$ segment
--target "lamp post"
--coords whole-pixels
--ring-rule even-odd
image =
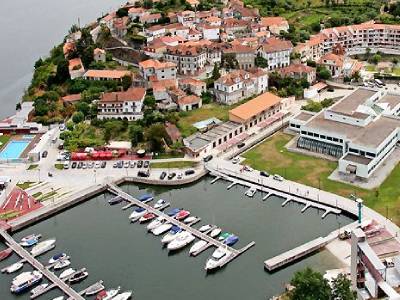
[[[362,220],[362,206],[363,200],[361,198],[357,198],[356,200],[358,209],[358,224],[361,224]]]

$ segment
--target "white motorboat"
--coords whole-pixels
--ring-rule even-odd
[[[59,278],[62,279],[66,278],[76,272],[73,268],[69,268],[65,270],[59,275]]]
[[[101,300],[110,300],[118,294],[120,290],[120,287],[116,288],[118,289],[111,289],[106,291],[106,296]]]
[[[147,230],[150,231],[156,228],[161,225],[165,222],[165,219],[162,217],[157,217],[157,218],[151,221],[147,226]]]
[[[97,283],[88,288],[85,292],[85,295],[90,296],[95,294],[103,290],[104,290],[105,287],[104,286],[101,282],[97,282]]]
[[[48,283],[44,283],[42,284],[41,284],[38,286],[34,288],[30,291],[31,295],[34,295],[41,292],[45,290],[49,285]]]
[[[49,251],[54,248],[55,248],[56,239],[50,239],[39,243],[35,246],[32,248],[31,253],[34,257],[42,254]]]
[[[130,214],[129,218],[131,221],[135,221],[139,219],[141,217],[147,213],[147,210],[143,208],[142,209],[141,207],[136,209]]]
[[[59,270],[64,268],[70,265],[71,263],[68,259],[64,259],[59,261],[54,265],[54,270]]]
[[[171,229],[171,228],[173,225],[169,223],[165,223],[167,224],[163,224],[159,226],[151,231],[153,234],[157,236],[162,234],[166,232]]]
[[[114,300],[126,300],[130,299],[132,295],[132,291],[129,291],[122,293],[111,299]]]
[[[188,224],[198,219],[197,218],[196,216],[190,216],[186,218],[185,218],[183,222],[186,224]]]
[[[162,243],[165,244],[170,242],[176,238],[178,234],[178,233],[182,232],[182,230],[179,226],[175,226],[174,224],[170,230],[161,240]]]
[[[33,239],[37,239],[41,238],[41,235],[39,234],[31,234],[27,236],[26,236],[21,239],[21,242],[25,242]]]
[[[198,241],[190,248],[189,253],[191,255],[198,251],[199,250],[203,247],[207,245],[207,242],[203,240],[200,240]]]
[[[205,268],[205,270],[211,270],[217,268],[221,266],[229,259],[232,254],[230,251],[223,247],[220,247],[214,251],[211,257],[207,260]]]
[[[13,273],[19,270],[23,267],[23,263],[19,262],[18,262],[16,263],[15,263],[11,265],[5,269],[5,272],[9,274]]]
[[[216,237],[221,233],[222,229],[220,228],[216,228],[212,230],[210,234],[211,237],[214,238]]]
[[[53,264],[61,260],[66,258],[68,256],[64,253],[61,253],[57,254],[50,258],[48,262],[49,264]]]
[[[183,232],[179,233],[177,237],[167,245],[168,250],[177,250],[184,247],[189,244],[195,240],[195,237],[190,233],[186,231],[181,231]]]
[[[31,272],[24,272],[17,276],[12,280],[11,288],[10,289],[12,293],[20,294],[21,293],[34,286],[39,283],[42,279],[43,278],[43,274],[38,271],[33,271]]]
[[[64,300],[64,296],[60,296],[58,297],[51,299],[53,300]]]
[[[201,232],[204,232],[210,229],[211,229],[212,226],[209,224],[205,225],[204,225],[199,228],[200,233]]]
[[[158,209],[167,204],[167,202],[165,200],[161,199],[159,199],[154,205],[153,207],[156,209]]]
[[[246,191],[245,195],[249,197],[253,197],[254,195],[257,191],[257,189],[252,187],[253,188],[251,188],[247,191]]]

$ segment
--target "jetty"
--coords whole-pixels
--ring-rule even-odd
[[[158,216],[163,218],[172,224],[178,226],[184,230],[192,234],[198,238],[205,241],[211,246],[220,247],[224,247],[233,254],[230,259],[226,261],[224,265],[231,261],[242,254],[255,245],[254,241],[250,243],[244,247],[238,250],[228,246],[204,233],[191,226],[195,223],[186,224],[171,217],[159,210],[154,208],[147,204],[142,202],[125,192],[115,185],[111,183],[107,183],[108,191],[113,194],[123,197],[127,202],[130,202],[139,207],[141,207],[154,214]]]
[[[10,247],[14,252],[28,263],[35,269],[42,273],[54,286],[58,288],[68,296],[76,300],[84,300],[84,298],[62,280],[55,275],[55,274],[51,272],[43,265],[37,260],[26,250],[15,241],[8,233],[1,229],[0,230],[0,234],[5,241],[8,247]]]

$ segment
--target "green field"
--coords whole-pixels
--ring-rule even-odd
[[[10,138],[10,136],[8,135],[1,135],[0,138],[0,149],[1,149],[6,145]]]
[[[338,163],[288,151],[284,146],[294,137],[280,132],[268,139],[263,143],[247,152],[242,156],[247,159],[243,162],[256,169],[267,171],[272,174],[279,174],[287,179],[325,190],[348,198],[351,194],[362,198],[367,206],[374,209],[384,215],[388,212],[388,215],[395,223],[400,225],[400,190],[399,186],[400,178],[400,165],[397,165],[390,175],[379,188],[372,190],[367,190],[355,187],[351,185],[329,180],[328,177],[337,166]]]
[[[150,167],[153,168],[190,168],[194,167],[198,164],[197,162],[189,161],[176,161],[172,162],[154,162],[150,163]]]

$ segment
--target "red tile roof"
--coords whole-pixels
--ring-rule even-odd
[[[145,97],[146,91],[144,88],[139,88],[135,87],[137,88],[131,88],[126,91],[122,92],[118,92],[104,93],[101,98],[99,102],[114,102],[135,101],[141,101]]]

